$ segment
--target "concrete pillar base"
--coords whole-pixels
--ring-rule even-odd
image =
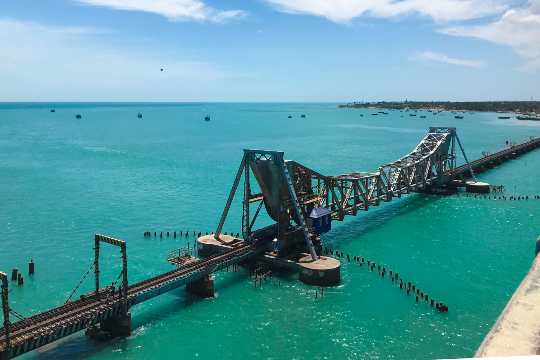
[[[10,350],[6,350],[1,352],[0,353],[0,360],[7,360],[11,358],[10,354]]]
[[[305,256],[300,259],[298,264],[299,268],[299,280],[307,284],[318,286],[337,286],[340,282],[340,261],[331,257],[321,256],[317,260],[313,261],[310,256]]]
[[[214,297],[215,293],[214,288],[214,280],[213,275],[209,275],[204,277],[197,280],[191,282],[186,285],[186,290],[191,293],[202,298],[210,298]]]
[[[99,325],[101,330],[110,334],[114,337],[120,336],[122,337],[131,335],[131,314],[127,312],[127,314],[114,317],[106,320]]]

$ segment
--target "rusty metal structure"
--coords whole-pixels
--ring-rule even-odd
[[[22,316],[10,308],[8,300],[8,280],[5,273],[0,272],[3,324],[0,330],[0,360],[16,357],[79,331],[101,325],[102,329],[114,335],[128,335],[130,326],[129,309],[135,305],[182,286],[194,283],[228,266],[252,259],[268,249],[272,238],[278,238],[284,242],[283,253],[307,251],[316,259],[319,239],[313,228],[308,214],[315,208],[325,207],[333,220],[343,220],[345,216],[368,210],[373,206],[411,192],[427,192],[446,186],[456,179],[471,177],[506,160],[540,147],[540,138],[535,138],[474,161],[469,164],[454,128],[430,128],[420,143],[409,154],[394,162],[382,166],[372,173],[353,172],[335,176],[324,175],[294,161],[285,161],[283,152],[256,150],[245,150],[224,210],[214,237],[219,240],[222,228],[241,180],[244,176],[243,189],[242,231],[244,240],[233,243],[225,252],[211,255],[204,259],[199,259],[182,252],[170,255],[169,261],[177,267],[173,270],[133,284],[128,284],[126,241],[98,234],[94,238],[94,259],[95,289],[73,301],[69,299],[61,306],[27,317]],[[114,286],[100,287],[100,243],[106,243],[120,248],[122,259],[121,284],[117,290]],[[254,230],[254,224],[263,206],[275,224]],[[456,143],[461,149],[466,161],[461,167],[456,165]],[[258,205],[252,216],[250,204]],[[12,323],[9,315],[14,315],[18,320]]]
[[[243,240],[251,241],[255,221],[263,205],[271,219],[276,222],[276,238],[282,242],[282,254],[303,251],[309,252],[314,260],[317,258],[317,248],[320,248],[320,241],[310,225],[309,215],[314,208],[322,207],[331,211],[332,219],[342,221],[346,215],[357,215],[358,211],[367,211],[372,206],[378,206],[381,201],[390,201],[395,197],[400,197],[411,192],[423,192],[446,186],[453,178],[451,174],[456,167],[456,149],[458,145],[467,164],[467,157],[455,129],[451,127],[432,127],[416,147],[408,154],[396,161],[380,166],[375,172],[353,172],[332,176],[325,175],[295,161],[285,161],[283,152],[259,150],[245,150],[224,210],[215,233],[215,239],[219,239],[233,199],[243,177],[244,181],[242,223]],[[256,180],[260,192],[252,193],[252,177]],[[250,203],[258,203],[255,213],[251,217]],[[474,177],[474,170],[467,165],[470,174]]]

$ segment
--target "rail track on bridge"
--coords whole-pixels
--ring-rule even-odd
[[[17,356],[52,342],[119,314],[123,300],[120,291],[112,292],[105,288],[97,294],[94,292],[83,295],[78,299],[57,307],[10,324],[9,345],[11,352],[9,357]],[[256,249],[250,244],[245,243],[222,254],[217,254],[198,260],[179,268],[133,284],[129,286],[127,291],[128,305],[132,306],[136,304],[194,280],[219,270],[228,265],[239,262],[256,253]],[[6,350],[6,332],[5,327],[0,330],[0,354]]]

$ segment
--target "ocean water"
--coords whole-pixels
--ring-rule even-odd
[[[455,126],[470,159],[503,147],[506,140],[520,141],[529,136],[540,136],[540,123],[498,119],[493,113],[468,113],[461,121],[449,113],[412,117],[391,110],[387,116],[370,116],[371,110],[338,109],[335,104],[0,104],[0,211],[1,237],[0,270],[22,269],[24,274],[30,257],[36,262],[36,274],[21,287],[10,283],[11,308],[26,316],[63,303],[93,260],[93,234],[104,233],[127,241],[130,283],[171,269],[164,259],[170,250],[193,243],[193,238],[143,238],[143,231],[214,231],[245,147],[284,150],[287,157],[327,174],[372,170],[405,154],[417,144],[429,126]],[[472,356],[529,267],[534,255],[535,240],[540,233],[540,201],[491,201],[462,196],[442,197],[414,194],[338,223],[323,237],[326,245],[352,255],[360,255],[385,265],[435,298],[449,305],[449,313],[441,314],[407,296],[389,281],[356,265],[343,263],[341,286],[327,289],[322,298],[315,298],[313,288],[300,283],[294,276],[281,275],[280,286],[271,281],[256,289],[245,272],[216,274],[217,298],[201,300],[188,296],[181,288],[133,308],[133,335],[105,343],[96,343],[79,334],[24,356],[28,358],[53,359],[168,359],[177,358],[358,359],[367,358],[424,359]],[[540,195],[540,150],[481,174],[480,179],[506,187],[506,194]],[[120,269],[118,249],[104,247],[102,259],[103,283],[114,281]],[[224,230],[240,232],[241,214],[236,201]],[[77,294],[91,289],[93,280],[90,273]],[[202,120],[210,114],[211,122]]]

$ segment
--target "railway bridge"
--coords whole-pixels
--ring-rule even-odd
[[[209,275],[228,266],[269,256],[277,260],[304,254],[311,266],[322,259],[320,235],[329,230],[331,221],[340,221],[349,215],[353,216],[380,204],[413,192],[437,192],[441,189],[452,189],[457,180],[467,178],[507,160],[540,147],[540,138],[532,138],[518,145],[508,147],[491,155],[469,162],[454,127],[433,127],[410,153],[394,162],[383,165],[373,172],[352,172],[335,176],[324,175],[295,161],[285,161],[283,152],[259,150],[245,150],[215,234],[199,238],[199,246],[209,243],[211,251],[205,259],[190,258],[188,262],[173,258],[176,269],[134,284],[128,283],[127,249],[124,241],[103,235],[94,235],[94,256],[95,290],[78,299],[29,317],[23,317],[8,306],[8,275],[0,272],[3,317],[3,326],[0,330],[0,360],[16,357],[84,329],[92,333],[97,329],[113,336],[130,334],[131,328],[130,307],[169,291],[185,285],[195,290],[205,286]],[[119,286],[101,287],[99,255],[102,243],[119,247],[122,257],[122,269],[117,280],[121,280]],[[242,219],[242,240],[221,233],[242,178],[243,182]],[[274,224],[255,230],[255,223],[263,206]],[[457,167],[456,154],[458,146],[466,162]],[[17,321],[11,322],[13,316]]]

